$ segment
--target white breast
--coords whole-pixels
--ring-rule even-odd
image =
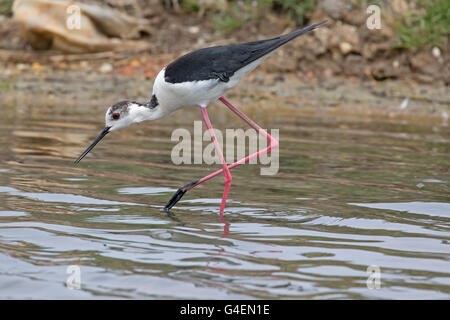
[[[161,107],[165,109],[165,112],[170,113],[182,108],[206,106],[220,98],[225,92],[235,87],[243,77],[256,68],[267,56],[265,56],[240,69],[232,76],[228,82],[224,82],[216,79],[178,83],[170,83],[165,81],[165,68],[160,71],[155,80],[153,90],[153,94],[155,94]]]

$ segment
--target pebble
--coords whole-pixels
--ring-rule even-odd
[[[20,63],[16,65],[17,69],[20,71],[27,69],[28,66],[25,64]]]
[[[351,52],[352,50],[352,45],[350,43],[346,42],[342,42],[339,44],[339,48],[341,52],[341,53],[345,55]]]
[[[107,73],[112,71],[113,70],[113,66],[109,63],[103,63],[99,69],[100,72],[103,73]]]
[[[441,56],[441,52],[439,48],[437,47],[433,47],[432,52],[433,56],[437,58]]]
[[[405,98],[402,102],[399,108],[402,110],[407,108],[406,107],[408,106],[409,99],[407,98]]]
[[[200,27],[196,26],[190,26],[188,29],[189,33],[194,34],[198,34],[200,30]]]

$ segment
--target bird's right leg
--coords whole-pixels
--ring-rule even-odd
[[[220,146],[218,142],[212,126],[207,112],[206,107],[201,107],[202,115],[204,119],[206,125],[210,133],[211,139],[215,146],[216,151],[218,155],[222,162],[224,177],[225,187],[222,199],[220,210],[220,217],[222,218],[225,205],[229,190],[231,185],[232,177],[230,173],[224,157]]]
[[[207,112],[205,107],[200,107],[206,125],[210,133],[211,139],[214,144],[217,154],[221,160],[223,168],[219,171],[224,173],[225,183],[225,187],[222,199],[220,210],[221,218],[224,210],[227,197],[231,184],[232,178],[225,160],[220,146],[218,142],[212,126]],[[166,211],[170,210],[181,198],[185,192],[194,187],[202,181],[198,180],[193,182],[192,182],[177,190],[177,191],[163,209]]]
[[[270,145],[266,148],[250,155],[234,163],[231,164],[226,168],[231,169],[247,162],[256,157],[258,157],[263,154],[268,153],[279,145],[279,142],[253,121],[249,118],[241,111],[232,105],[228,100],[223,97],[222,96],[219,100],[224,103],[227,107],[242,119],[246,122],[260,134],[265,137],[266,137]],[[172,197],[168,202],[164,208],[165,212],[166,211],[170,210],[182,197],[187,191],[212,178],[218,175],[222,174],[224,169],[220,169],[200,179],[190,183],[178,189]]]

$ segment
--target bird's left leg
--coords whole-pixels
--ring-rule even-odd
[[[205,107],[201,107],[201,111],[206,125],[210,133],[211,139],[213,142],[217,153],[222,163],[222,169],[215,172],[214,177],[224,172],[225,187],[222,199],[220,210],[220,218],[225,224],[229,224],[223,219],[223,213],[228,193],[231,185],[232,177],[229,170],[231,167],[227,166],[226,162],[223,155],[221,148],[217,140],[207,112]],[[186,192],[199,184],[204,181],[201,179],[190,183],[178,189],[163,209],[165,211],[169,211],[183,196]],[[208,177],[205,181],[211,178],[212,177]]]
[[[212,126],[207,112],[206,107],[201,107],[201,110],[204,121],[209,131],[211,138],[212,142],[214,143],[217,154],[221,160],[223,169],[225,186],[222,198],[222,201],[220,209],[220,216],[222,217],[225,206],[228,193],[231,185],[232,179],[230,172],[224,157],[222,151],[221,147],[218,142]]]
[[[257,132],[268,140],[269,144],[267,148],[260,150],[227,166],[228,170],[232,169],[240,165],[248,162],[252,159],[259,157],[263,154],[270,153],[272,149],[279,147],[279,142],[263,129],[254,122],[238,109],[231,104],[225,97],[221,97],[219,100],[224,103],[227,107],[257,131]],[[183,187],[179,188],[167,203],[163,209],[164,211],[168,211],[182,198],[185,193],[198,185],[219,175],[224,171],[224,167],[200,179],[187,184]]]

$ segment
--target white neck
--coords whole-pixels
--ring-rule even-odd
[[[153,108],[151,108],[144,104],[134,103],[130,105],[129,113],[130,111],[130,120],[131,118],[134,123],[137,123],[145,121],[149,121],[159,119],[165,116],[166,115],[163,111],[163,109],[159,106],[157,106]]]

